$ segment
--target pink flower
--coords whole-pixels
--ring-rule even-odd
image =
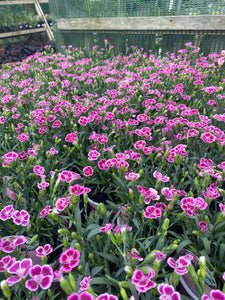
[[[71,182],[74,178],[73,177],[73,172],[65,170],[63,170],[59,175],[59,180],[64,181],[68,182],[67,183]]]
[[[130,253],[129,251],[127,254],[128,259],[129,258],[136,259],[139,261],[143,261],[143,260],[142,256],[141,258],[139,252],[134,248],[132,248]]]
[[[31,267],[32,267],[32,260],[30,259],[24,259],[21,261],[17,261],[8,269],[8,273],[12,274],[16,274],[16,275],[9,277],[7,280],[8,285],[11,286],[23,279],[26,278],[29,272]]]
[[[20,133],[22,134],[18,135],[17,139],[21,142],[23,142],[27,140],[29,140],[28,133]]]
[[[79,251],[74,249],[75,248],[70,248],[61,254],[59,261],[61,263],[63,263],[62,270],[66,272],[69,272],[75,267],[79,264],[79,259],[80,255]]]
[[[118,297],[107,293],[103,294],[102,294],[98,296],[96,300],[118,300]]]
[[[78,137],[76,132],[71,133],[67,134],[65,139],[66,141],[71,143],[74,144],[75,144],[75,140],[76,141]]]
[[[160,173],[156,171],[154,171],[153,176],[154,177],[158,180],[164,182],[166,182],[170,180],[170,177],[168,177],[164,175],[164,176]]]
[[[105,233],[109,234],[114,226],[114,224],[108,223],[103,227],[102,227],[99,229],[101,233],[102,232],[107,232]]]
[[[160,262],[166,258],[166,255],[158,251],[153,251],[152,253],[156,254],[155,255],[155,260],[158,262]]]
[[[99,144],[104,144],[108,142],[108,137],[105,135],[99,135],[97,138],[97,142],[101,143]]]
[[[196,211],[195,201],[193,197],[186,197],[181,200],[181,208],[185,211],[188,216],[192,216],[194,213],[194,215],[198,215],[198,213]]]
[[[88,118],[83,116],[84,117],[80,117],[80,120],[79,118],[78,123],[82,125],[82,126],[86,126],[88,122]]]
[[[19,246],[25,243],[28,240],[23,236],[20,236],[16,237],[10,238],[7,240],[3,241],[2,246],[2,251],[8,253],[10,253],[16,250],[18,246]]]
[[[145,147],[146,143],[145,141],[141,140],[137,141],[134,145],[135,149],[143,149]]]
[[[9,270],[7,269],[12,266],[13,263],[15,263],[16,259],[15,257],[11,258],[12,257],[8,255],[8,256],[3,257],[0,261],[0,272],[4,272]]]
[[[30,216],[27,211],[23,210],[19,211],[17,210],[16,209],[13,213],[12,217],[13,221],[16,225],[28,226],[30,221]]]
[[[39,245],[36,249],[36,256],[40,257],[44,257],[50,253],[52,252],[52,248],[50,244],[45,244],[44,247],[40,246]]]
[[[174,270],[177,274],[182,275],[183,275],[189,272],[188,271],[186,267],[190,264],[192,259],[193,259],[193,256],[189,254],[187,254],[187,255],[179,257],[176,261],[172,258],[170,256],[167,260],[167,264],[168,263],[170,267],[174,268]]]
[[[72,185],[70,188],[70,192],[75,195],[78,196],[80,196],[82,194],[87,193],[87,188],[77,184],[76,185]]]
[[[39,134],[43,134],[47,131],[47,127],[46,126],[42,126],[39,130]]]
[[[200,138],[206,143],[211,143],[215,141],[216,139],[216,137],[209,132],[205,132],[207,133],[203,133]]]
[[[49,185],[49,184],[50,183],[43,181],[37,185],[39,189],[43,189],[43,190],[47,188]]]
[[[105,170],[109,169],[109,163],[107,163],[106,159],[100,159],[102,160],[98,161],[98,166],[100,170]]]
[[[61,126],[62,122],[59,120],[57,120],[53,122],[52,127],[53,128],[59,128]]]
[[[87,166],[83,168],[83,172],[84,176],[92,176],[93,174],[93,170],[91,166]]]
[[[223,293],[219,290],[213,290],[211,291],[210,292],[210,297],[207,295],[203,295],[201,299],[202,300],[225,300],[225,294]]]
[[[50,206],[46,206],[40,213],[40,214],[39,218],[43,218],[48,215],[51,209],[50,210]]]
[[[62,211],[71,203],[68,198],[59,198],[58,200],[57,198],[56,205],[55,203],[56,208],[58,211]]]
[[[158,208],[157,208],[154,206],[147,206],[145,210],[144,215],[146,218],[155,219],[160,218],[162,215],[162,211]]]
[[[92,161],[93,160],[97,160],[97,159],[100,155],[100,153],[98,151],[94,150],[93,150],[89,152],[88,155],[88,160]]]
[[[219,197],[220,197],[220,193],[215,189],[211,186],[209,186],[207,190],[208,191],[202,191],[202,194],[206,197],[211,199],[215,199]]]
[[[118,233],[132,231],[132,227],[127,225],[128,224],[120,224],[116,226],[114,230],[115,234],[120,234]]]
[[[219,205],[220,209],[225,216],[225,205],[221,203]]]
[[[85,276],[81,282],[80,281],[80,286],[81,286],[79,290],[77,291],[80,293],[88,289],[91,281],[92,280],[91,276],[86,276],[86,278]]]
[[[39,176],[44,174],[45,170],[44,167],[39,166],[41,165],[38,165],[34,166],[33,170],[35,174]]]
[[[28,157],[24,151],[22,151],[18,153],[18,159],[20,160],[24,160],[28,158],[26,157]]]
[[[175,290],[173,286],[163,283],[161,284],[159,284],[157,288],[158,292],[161,294],[159,298],[161,300],[181,300],[180,294],[177,292]]]
[[[148,267],[147,267],[149,270],[149,274],[147,274],[143,273],[141,269],[136,269],[133,274],[132,277],[132,284],[134,284],[136,288],[139,293],[148,291],[150,289],[155,287],[156,285],[156,283],[150,280],[155,276],[155,272],[152,268]]]
[[[200,230],[204,232],[207,231],[207,223],[202,221],[203,222],[199,222],[199,226]]]
[[[40,285],[41,288],[45,290],[49,288],[50,288],[51,285],[53,280],[53,272],[52,268],[48,265],[42,265],[44,266],[36,265],[30,269],[29,274],[31,278],[32,279],[27,280],[25,284],[26,288],[30,290],[31,291],[36,291]]]
[[[80,294],[74,293],[69,296],[68,296],[67,300],[95,300],[95,298],[91,294],[87,292],[84,292]]]
[[[14,210],[13,206],[11,205],[5,207],[1,210],[0,215],[0,219],[4,221],[6,221],[6,220],[11,218],[13,214]]]
[[[136,180],[141,176],[139,174],[132,172],[127,172],[125,176],[125,179],[128,180]]]

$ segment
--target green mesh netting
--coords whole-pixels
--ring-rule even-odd
[[[225,0],[49,0],[51,15],[55,25],[54,32],[57,49],[60,50],[62,45],[73,45],[74,47],[85,48],[89,52],[95,44],[104,47],[104,40],[108,39],[115,48],[115,53],[125,53],[126,47],[133,45],[137,46],[146,50],[151,50],[155,53],[176,52],[183,47],[186,42],[193,42],[194,45],[200,47],[202,52],[206,54],[213,52],[219,52],[225,48],[225,28],[221,31],[178,31],[110,31],[103,30],[99,31],[59,31],[56,26],[57,20],[61,19],[80,18],[93,18],[132,17],[162,16],[183,15],[207,15],[221,15],[225,15]]]

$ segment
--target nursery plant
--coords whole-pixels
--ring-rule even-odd
[[[0,138],[1,179],[0,220],[0,275],[1,299],[108,299],[112,300],[165,299],[225,299],[225,256],[224,252],[225,216],[224,190],[225,170],[225,91],[224,51],[204,56],[198,48],[189,43],[176,54],[168,52],[164,58],[134,46],[127,49],[126,55],[114,55],[113,46],[105,39],[105,48],[95,46],[89,55],[83,50],[71,46],[63,47],[61,53],[53,53],[48,46],[43,54],[37,53],[14,65],[1,70],[0,81]],[[192,287],[192,295],[182,284],[187,278]]]

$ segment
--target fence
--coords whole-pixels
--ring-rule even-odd
[[[200,47],[202,51],[206,54],[213,52],[219,52],[225,48],[225,0],[133,0],[49,0],[49,4],[54,26],[54,33],[58,50],[64,45],[72,45],[76,47],[86,48],[87,51],[91,51],[92,47],[97,44],[103,48],[105,38],[109,40],[111,44],[115,46],[115,51],[119,53],[124,53],[127,46],[135,45],[146,50],[151,50],[155,53],[175,52],[184,47],[184,43],[191,42],[196,46]]]

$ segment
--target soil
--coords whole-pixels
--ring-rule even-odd
[[[29,41],[28,39],[28,41],[20,43],[13,43],[9,45],[3,50],[0,51],[0,65],[2,65],[8,63],[21,61],[28,57],[29,56],[37,52],[42,52],[46,49],[43,48],[47,45],[51,46],[54,50],[55,51],[56,51],[55,44],[55,42],[49,41],[48,40],[42,41]]]

